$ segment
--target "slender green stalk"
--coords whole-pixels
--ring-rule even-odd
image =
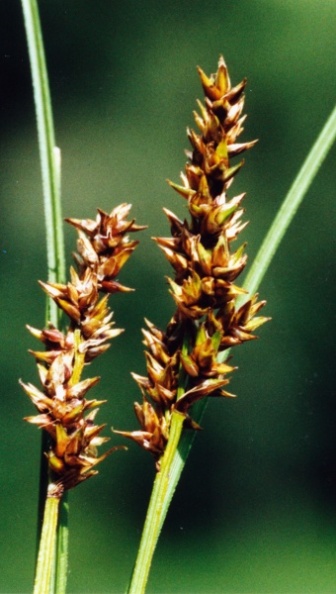
[[[182,425],[177,417],[173,415],[171,426],[171,432],[167,445],[169,456],[165,461],[165,476],[170,478],[166,481],[164,490],[160,485],[164,478],[158,474],[155,480],[137,560],[132,578],[129,594],[142,594],[145,589],[156,544],[172,499],[194,440],[196,433],[191,431],[181,431]],[[336,137],[336,106],[303,164],[261,246],[244,284],[244,288],[251,294],[255,293],[268,269],[279,245],[298,209],[308,189],[322,164]],[[194,405],[192,417],[196,422],[200,422],[205,411],[208,399],[203,399]],[[227,350],[223,361],[227,356]]]
[[[21,0],[24,18],[32,76],[37,125],[42,178],[45,221],[46,233],[48,280],[52,282],[64,282],[65,276],[65,262],[62,215],[61,210],[61,170],[60,151],[55,145],[55,136],[47,70],[37,0]],[[67,565],[68,535],[67,522],[60,522],[58,537],[62,545],[63,552],[56,566],[56,584],[63,584],[63,589],[59,589],[58,593],[65,592]],[[56,328],[59,324],[60,311],[54,301],[47,299],[46,306],[46,322],[51,322]],[[46,498],[48,475],[46,468],[47,464],[43,461],[40,482],[41,497]],[[67,502],[63,499],[61,505],[63,509],[62,517],[68,517]],[[38,591],[44,594],[49,590],[49,585],[47,589]],[[58,525],[54,523],[52,526],[55,531]],[[55,557],[56,548],[54,547],[52,553]],[[42,441],[42,450],[46,449]],[[43,523],[41,538],[42,538],[44,529]],[[46,505],[51,505],[46,499]],[[53,573],[50,573],[50,581]]]
[[[68,493],[65,492],[61,501],[59,522],[57,543],[56,558],[55,592],[57,594],[65,594],[66,592],[68,561],[68,544],[69,540],[68,531],[68,516],[69,510],[68,497]]]
[[[291,187],[276,216],[261,246],[245,279],[244,288],[251,294],[255,293],[268,269],[272,259],[283,237],[295,215],[306,193],[335,140],[336,136],[336,106],[335,106],[309,153]]]
[[[47,497],[46,499],[42,530],[39,549],[34,587],[34,594],[48,594],[50,591],[50,586],[54,569],[54,565],[56,542],[56,530],[58,518],[58,514],[60,501],[60,497]]]
[[[63,226],[61,212],[60,187],[60,151],[55,145],[55,138],[48,78],[38,8],[36,0],[21,0],[22,4],[32,76],[37,123],[43,188],[45,218],[47,243],[48,278],[50,282],[63,282],[65,275],[65,262],[63,242]],[[51,300],[48,319],[57,326],[58,318],[58,308]]]
[[[183,423],[186,417],[178,412],[173,412],[172,416],[173,420],[171,428],[170,437],[163,457],[161,463],[161,469],[157,474],[155,480],[147,514],[137,558],[131,584],[129,590],[129,594],[144,594],[153,556],[157,542],[168,508],[170,500],[167,496],[168,493],[173,493],[171,489],[172,471],[173,463],[182,431]]]

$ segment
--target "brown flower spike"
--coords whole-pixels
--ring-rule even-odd
[[[99,381],[98,377],[80,380],[83,367],[110,347],[109,341],[121,333],[122,329],[115,329],[108,303],[109,293],[132,290],[121,285],[116,277],[134,250],[138,242],[129,240],[128,233],[146,228],[135,225],[134,220],[127,220],[131,206],[123,203],[108,214],[99,209],[96,220],[67,219],[69,223],[77,228],[79,237],[77,243],[78,253],[74,254],[78,270],[70,269],[70,281],[66,284],[40,282],[41,286],[71,320],[65,333],[50,325],[42,331],[28,326],[33,336],[44,344],[45,351],[31,351],[36,359],[42,390],[30,384],[20,383],[40,414],[25,419],[47,431],[50,437],[50,447],[46,454],[54,488],[48,491],[57,496],[97,473],[94,467],[117,448],[112,448],[98,457],[97,448],[110,439],[100,435],[105,425],[96,425],[94,421],[99,405],[106,401],[88,400],[85,395]]]
[[[183,221],[164,208],[170,224],[171,236],[154,239],[174,269],[174,278],[168,278],[171,294],[178,308],[164,333],[147,320],[147,329],[143,331],[146,348],[147,376],[133,375],[143,394],[143,403],[134,405],[141,430],[131,432],[116,432],[132,439],[154,454],[158,462],[163,453],[168,439],[172,410],[185,414],[188,426],[199,428],[189,417],[189,410],[196,401],[207,396],[232,396],[222,388],[230,382],[227,376],[234,368],[223,361],[222,353],[233,346],[255,338],[254,331],[269,318],[255,316],[266,302],[257,302],[257,294],[237,309],[236,301],[245,291],[234,283],[248,261],[242,245],[234,250],[232,244],[246,224],[241,221],[244,194],[228,199],[227,192],[244,161],[231,165],[231,159],[255,145],[256,141],[240,143],[236,141],[243,130],[243,123],[246,116],[242,115],[246,79],[232,88],[225,61],[221,56],[216,74],[209,77],[198,67],[198,71],[205,95],[204,104],[198,101],[199,113],[193,114],[199,131],[187,130],[192,150],[187,152],[188,160],[182,178],[183,186],[169,181],[170,186],[186,200],[190,220]]]

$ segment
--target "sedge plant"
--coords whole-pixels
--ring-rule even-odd
[[[227,389],[231,373],[236,369],[228,356],[232,348],[256,337],[255,330],[269,319],[259,313],[266,303],[258,298],[257,291],[285,232],[334,140],[336,133],[336,108],[329,118],[283,203],[242,285],[237,281],[247,262],[244,243],[237,246],[236,241],[245,226],[243,205],[244,194],[231,196],[231,186],[243,164],[240,155],[255,145],[256,141],[242,142],[245,80],[232,86],[224,58],[220,57],[216,74],[208,76],[200,67],[198,72],[205,97],[194,114],[197,130],[188,130],[190,148],[181,184],[168,183],[186,203],[187,217],[183,220],[164,208],[170,227],[170,236],[154,238],[172,267],[173,275],[167,279],[170,294],[175,304],[175,312],[163,330],[147,320],[143,333],[146,350],[147,375],[132,374],[142,394],[142,401],[134,405],[139,427],[132,431],[119,430],[114,432],[138,444],[154,457],[155,478],[137,558],[128,591],[132,594],[144,594],[160,532],[195,436],[201,427],[201,420],[209,397],[228,398],[234,397]],[[145,229],[129,217],[131,207],[128,203],[116,206],[108,213],[99,209],[95,219],[66,219],[78,232],[75,261],[66,283],[62,229],[60,186],[61,171],[60,150],[56,147],[47,72],[37,4],[36,0],[22,0],[31,66],[37,119],[47,236],[48,280],[40,283],[47,296],[46,324],[41,330],[27,326],[32,335],[43,344],[43,349],[31,351],[36,361],[41,387],[21,382],[23,389],[37,409],[37,414],[25,419],[42,430],[42,456],[45,471],[41,474],[41,491],[44,507],[34,589],[35,594],[66,593],[68,540],[67,515],[68,509],[67,492],[97,473],[96,466],[122,445],[98,451],[110,438],[103,433],[106,423],[96,424],[96,414],[103,401],[87,398],[87,394],[99,381],[99,377],[83,378],[83,369],[108,350],[110,343],[122,331],[114,326],[108,299],[115,293],[129,291],[119,282],[119,273],[139,242],[130,238],[130,234]]]

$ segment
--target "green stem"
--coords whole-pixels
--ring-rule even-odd
[[[43,190],[43,194],[46,234],[48,278],[49,282],[64,282],[65,276],[65,262],[61,197],[61,160],[60,151],[56,146],[48,77],[37,0],[21,0],[28,46],[32,77],[37,124]],[[53,300],[48,299],[46,305],[46,323],[50,322],[57,328],[60,321],[60,311],[56,304]],[[43,469],[41,473],[40,484],[41,496],[46,497],[48,476],[45,459],[43,453],[44,447],[42,441],[42,453],[41,453]],[[56,583],[66,583],[66,552],[61,555],[62,563],[57,563],[56,570]],[[58,538],[62,544],[63,551],[68,551],[67,541],[68,535],[67,523],[61,522],[59,526]],[[61,517],[67,517],[69,509],[65,508]],[[62,507],[68,504],[62,499]],[[41,530],[43,535],[44,523]],[[63,572],[60,576],[59,571]]]
[[[165,452],[161,461],[161,467],[156,476],[146,518],[141,541],[131,583],[129,589],[129,594],[144,594],[153,556],[159,535],[174,491],[171,486],[173,463],[176,456],[185,417],[180,412],[173,412],[171,422],[170,437]]]
[[[48,78],[38,8],[36,0],[21,0],[22,4],[32,76],[38,135],[42,178],[47,244],[48,282],[64,282],[65,274],[65,261],[63,241],[63,227],[61,211],[60,188],[60,151],[55,145],[55,138]],[[50,306],[48,319],[56,326],[58,322],[58,307],[53,301],[49,301]]]
[[[55,591],[55,594],[66,594],[68,564],[68,544],[69,540],[68,533],[68,515],[69,511],[68,496],[67,490],[63,495],[61,503],[58,530],[56,557]]]
[[[322,164],[336,137],[336,106],[317,139],[291,187],[262,244],[244,283],[244,287],[251,295],[257,290],[272,261],[274,255],[308,189]],[[145,524],[146,540],[143,533],[140,550],[144,548],[147,541],[152,543],[150,553],[146,558],[143,550],[137,560],[129,594],[136,594],[144,592],[150,565],[156,543],[189,453],[197,432],[185,431],[179,433],[180,439],[176,445],[176,434],[173,435],[174,420],[172,418],[171,433],[167,445],[170,452],[169,458],[171,466],[166,462],[165,471],[169,479],[166,484],[166,489],[160,493],[165,497],[159,500],[154,494],[159,488],[156,482],[160,480],[159,474],[155,481]],[[204,415],[208,399],[203,399],[195,404],[192,411],[193,419],[199,423]],[[151,540],[150,533],[151,528],[155,534],[155,539]],[[141,570],[141,562],[147,563],[142,574]],[[174,447],[172,450],[170,441],[174,439]],[[221,361],[226,358],[228,351],[226,351]],[[141,584],[142,589],[137,589],[137,584]],[[154,508],[159,504],[158,511]]]
[[[250,294],[254,294],[258,289],[263,278],[267,271],[279,245],[296,213],[306,193],[335,140],[336,136],[336,106],[335,106],[309,153],[283,202],[268,232],[265,237],[261,246],[245,279],[244,287]]]
[[[43,526],[41,536],[36,571],[34,587],[34,594],[47,594],[52,590],[51,585],[54,567],[56,540],[57,527],[60,498],[58,497],[47,497],[46,499],[43,522]]]

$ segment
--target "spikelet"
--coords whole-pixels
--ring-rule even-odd
[[[241,220],[243,212],[241,204],[245,194],[228,199],[227,192],[244,161],[232,164],[231,159],[254,146],[256,141],[238,143],[246,115],[242,115],[246,79],[232,88],[224,58],[220,57],[217,72],[209,77],[198,67],[198,71],[205,95],[204,103],[198,102],[199,111],[193,114],[199,131],[187,130],[191,146],[181,185],[169,181],[170,186],[186,201],[189,218],[183,221],[170,211],[164,209],[170,225],[171,237],[156,237],[155,241],[173,268],[174,276],[168,279],[169,289],[177,308],[164,333],[149,321],[143,333],[146,350],[147,376],[133,375],[143,394],[143,403],[134,406],[141,429],[133,432],[117,432],[135,441],[154,454],[157,462],[163,454],[169,435],[171,413],[174,409],[185,415],[187,427],[199,428],[189,416],[190,409],[197,400],[209,396],[232,396],[226,389],[233,366],[222,362],[221,353],[227,349],[255,338],[254,331],[269,318],[256,315],[265,303],[254,296],[238,309],[235,300],[245,292],[235,282],[247,263],[244,244],[234,249],[232,245],[246,224]]]
[[[128,233],[144,229],[127,219],[131,206],[123,203],[108,214],[99,209],[96,220],[67,219],[78,231],[77,253],[73,254],[78,269],[70,268],[70,280],[67,284],[39,282],[47,294],[69,318],[67,330],[63,332],[50,324],[47,328],[40,330],[27,326],[32,335],[44,344],[45,350],[31,352],[36,360],[42,389],[20,382],[24,390],[37,409],[38,414],[25,419],[44,430],[50,435],[50,447],[46,453],[51,477],[49,496],[60,496],[64,490],[70,489],[97,473],[95,466],[119,447],[113,447],[98,456],[98,448],[110,439],[100,435],[105,425],[95,425],[95,418],[99,405],[106,402],[86,399],[86,393],[100,381],[98,377],[80,380],[83,367],[109,348],[111,340],[123,331],[115,328],[108,302],[109,294],[132,290],[122,286],[116,278],[138,243],[129,239]]]

